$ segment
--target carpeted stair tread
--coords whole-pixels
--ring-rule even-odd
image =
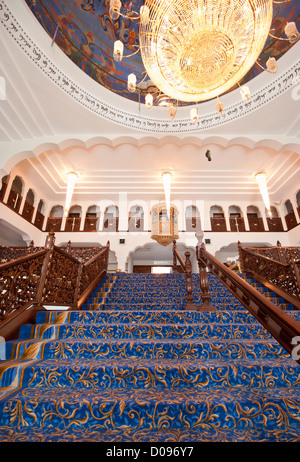
[[[190,323],[211,322],[216,323],[220,322],[251,323],[257,323],[256,318],[246,310],[228,311],[209,311],[205,312],[187,311],[183,311],[179,312],[175,310],[172,312],[164,310],[164,311],[151,310],[145,311],[135,311],[127,310],[120,311],[104,310],[102,311],[89,311],[53,312],[40,312],[37,314],[36,321],[37,324],[53,323],[57,324],[74,322],[87,323],[124,323],[128,322],[133,323],[155,322],[164,323]]]
[[[285,430],[278,429],[268,430],[258,428],[238,429],[208,428],[208,424],[197,430],[193,430],[181,428],[164,428],[155,430],[132,430],[128,429],[124,430],[110,430],[102,429],[96,425],[87,428],[79,424],[62,430],[51,427],[41,428],[34,427],[28,428],[22,428],[0,427],[0,441],[13,443],[16,442],[58,443],[77,442],[85,443],[90,442],[113,443],[143,443],[143,447],[138,449],[143,452],[143,457],[156,457],[160,454],[159,449],[152,443],[200,443],[217,442],[221,443],[240,442],[252,442],[261,443],[266,442],[270,443],[275,442],[300,442],[300,428],[293,428]],[[131,447],[126,445],[120,454],[134,458],[136,455]],[[195,454],[195,448],[191,445],[186,444],[184,448],[186,456]],[[176,447],[171,451],[175,458],[182,453],[180,448]],[[108,456],[112,455],[113,447],[106,449]],[[150,448],[145,447],[145,443],[151,444]],[[121,450],[120,446],[116,446],[115,450]]]
[[[0,441],[78,441],[279,441],[300,441],[300,366],[214,275],[208,274],[212,304],[218,309],[212,312],[189,311],[185,309],[185,274],[160,275],[120,274],[110,277],[94,291],[80,311],[45,311],[37,314],[35,325],[23,325],[18,340],[6,342],[7,361],[0,363]],[[198,275],[192,275],[194,302],[200,306],[202,302]],[[295,319],[300,319],[298,312],[286,311]]]
[[[225,360],[193,360],[165,358],[163,362],[159,359],[104,359],[98,360],[72,360],[72,364],[67,360],[42,360],[25,368],[23,372],[22,386],[31,386],[36,387],[45,386],[66,388],[72,386],[83,388],[98,387],[98,388],[117,387],[149,388],[153,387],[174,388],[212,387],[221,385],[225,387],[272,387],[277,386],[300,387],[300,378],[299,369],[296,362],[290,359],[282,360],[268,360],[264,359],[248,360],[231,360],[230,364]]]
[[[27,357],[39,359],[46,358],[55,358],[59,357],[72,359],[75,358],[96,358],[107,357],[130,358],[142,357],[143,358],[154,358],[158,357],[162,359],[168,357],[193,359],[200,358],[224,358],[228,359],[251,358],[262,358],[291,357],[286,351],[276,340],[272,339],[221,339],[217,340],[209,339],[177,339],[173,340],[161,339],[92,339],[88,341],[81,339],[31,340],[26,340],[18,342],[7,342],[7,357],[13,356],[17,358]]]
[[[46,338],[121,338],[163,338],[168,339],[201,337],[202,338],[239,338],[243,337],[248,338],[271,338],[271,334],[260,324],[247,324],[243,323],[235,324],[211,324],[207,323],[163,324],[154,323],[132,324],[86,324],[74,323],[72,324],[65,324],[23,325],[20,331],[19,339],[30,338],[37,338],[41,339]]]
[[[300,389],[276,388],[275,393],[272,388],[267,389],[261,388],[240,388],[226,389],[222,388],[185,390],[187,389],[167,390],[110,389],[106,390],[92,389],[59,389],[39,387],[40,388],[27,388],[11,393],[4,402],[0,400],[0,409],[2,425],[20,428],[30,426],[62,429],[84,425],[88,420],[90,429],[95,425],[104,429],[159,429],[165,427],[177,429],[179,422],[181,428],[192,429],[206,428],[245,429],[253,428],[257,429],[278,430],[279,422],[281,430],[299,429],[300,413]]]

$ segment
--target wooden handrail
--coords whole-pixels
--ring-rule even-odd
[[[206,265],[218,278],[255,317],[287,351],[290,355],[294,347],[293,340],[300,335],[300,323],[283,311],[259,292],[219,261],[206,250],[204,244],[202,244],[198,253],[202,260]],[[300,365],[300,360],[296,360],[298,361]]]
[[[300,278],[298,268],[298,262],[291,260],[284,264],[282,261],[274,260],[250,249],[249,247],[244,248],[239,241],[238,243],[239,258],[242,272],[250,275],[257,279],[261,278],[277,287],[284,293],[288,294],[290,299],[291,298],[295,300],[295,305],[299,307],[300,287]]]
[[[176,240],[174,240],[173,243],[173,272],[177,272],[176,267],[177,263],[177,259],[186,276],[186,290],[187,294],[186,301],[187,301],[186,305],[186,309],[188,310],[192,310],[196,309],[193,303],[192,286],[192,267],[190,259],[190,252],[185,252],[186,260],[184,261],[178,250],[176,246]]]
[[[0,265],[0,279],[2,294],[2,304],[5,308],[1,312],[1,298],[0,302],[0,335],[7,339],[15,338],[21,325],[25,322],[33,322],[34,313],[38,310],[45,310],[44,305],[64,305],[72,309],[78,309],[93,289],[101,280],[107,272],[109,252],[109,243],[90,259],[84,263],[68,253],[61,248],[54,245],[55,239],[55,234],[51,231],[47,237],[44,249],[27,255]],[[23,299],[19,298],[22,293]]]

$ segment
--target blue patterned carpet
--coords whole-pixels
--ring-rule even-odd
[[[218,310],[210,312],[185,311],[185,275],[163,275],[119,274],[108,276],[91,296],[82,311],[46,311],[37,313],[35,325],[25,325],[21,328],[18,341],[7,342],[7,360],[0,363],[0,442],[24,441],[33,442],[80,441],[121,442],[196,442],[209,441],[232,442],[273,442],[300,441],[300,366],[213,275],[209,274],[212,302]],[[198,276],[193,274],[193,292],[196,304],[202,304]],[[274,300],[291,316],[300,321],[300,312],[278,300]]]

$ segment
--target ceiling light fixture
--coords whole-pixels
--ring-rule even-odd
[[[66,200],[65,204],[64,215],[67,216],[68,214],[71,201],[75,185],[78,175],[74,172],[72,171],[67,173],[67,189]]]
[[[170,204],[171,188],[171,184],[172,174],[169,172],[163,172],[162,174],[164,189],[165,195],[165,199],[168,216],[169,218],[170,216]]]
[[[270,32],[273,16],[273,0],[146,0],[135,20],[139,18],[139,49],[147,75],[155,87],[157,94],[152,92],[152,102],[148,92],[145,98],[146,107],[150,108],[155,103],[159,105],[161,96],[165,95],[167,107],[176,106],[173,102],[196,103],[216,98],[238,85],[255,63],[262,67],[257,61],[263,49]],[[300,38],[295,22],[286,24],[285,30],[286,38],[279,38],[294,43]],[[110,0],[110,17],[114,20],[121,15],[121,0]],[[272,73],[276,72],[276,58],[270,57],[266,64],[266,70]],[[252,97],[247,86],[240,87],[243,101],[247,101]],[[114,55],[119,62],[123,56],[123,50],[117,40]],[[218,113],[222,115],[224,110],[224,104],[218,100],[216,107]],[[191,115],[191,122],[196,123],[198,119],[197,110],[192,110]],[[128,82],[129,92],[140,90],[139,86]],[[170,118],[174,117],[174,111],[169,110]],[[127,18],[133,19],[127,11]]]
[[[266,175],[264,172],[260,172],[255,175],[255,177],[256,181],[259,186],[260,191],[266,208],[268,213],[270,217],[272,216],[271,211],[269,196],[267,187],[266,182]]]

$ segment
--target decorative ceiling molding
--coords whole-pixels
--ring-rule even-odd
[[[156,134],[181,134],[196,133],[223,125],[245,116],[261,108],[292,88],[298,81],[300,74],[300,62],[299,58],[291,67],[258,90],[254,91],[251,100],[245,103],[239,101],[225,108],[222,116],[214,112],[199,117],[197,124],[192,124],[188,118],[171,121],[167,119],[157,119],[127,112],[110,104],[91,93],[76,82],[74,78],[66,74],[62,69],[58,68],[50,54],[51,47],[49,45],[49,55],[45,54],[20,23],[10,10],[5,0],[0,0],[0,19],[3,26],[32,63],[36,66],[56,85],[66,94],[75,101],[96,115],[114,123],[140,131]]]

